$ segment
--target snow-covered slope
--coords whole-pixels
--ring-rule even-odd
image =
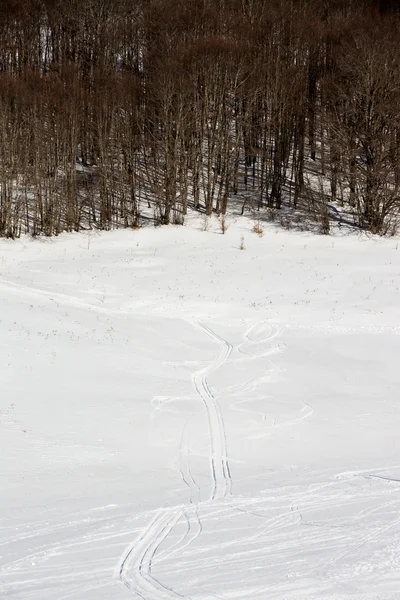
[[[197,223],[185,227],[68,235],[46,240],[0,241],[0,358],[0,597],[16,600],[108,600],[235,599],[242,600],[325,599],[384,600],[400,598],[400,368],[400,250],[396,240],[317,236],[267,229],[261,238],[252,232],[252,223],[242,218],[222,236],[216,227],[204,232]]]

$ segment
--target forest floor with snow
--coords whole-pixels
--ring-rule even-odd
[[[255,235],[251,219],[233,219],[223,236],[216,222],[205,232],[197,219],[183,226],[65,235],[49,239],[0,240],[0,598],[13,600],[187,600],[389,600],[400,599],[400,251],[398,238],[382,239],[347,233],[326,237],[265,226],[264,236]]]

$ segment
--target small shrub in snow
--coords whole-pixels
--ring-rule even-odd
[[[264,230],[260,220],[259,219],[254,223],[253,227],[253,231],[260,237],[262,237],[264,234]]]

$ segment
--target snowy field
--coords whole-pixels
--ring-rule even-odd
[[[399,600],[400,591],[400,248],[396,239],[370,239],[354,235],[326,237],[278,230],[270,225],[261,239],[252,230],[252,222],[242,218],[223,235],[215,227],[203,232],[200,223],[159,229],[64,235],[54,239],[0,241],[0,598],[14,600],[285,600]],[[243,235],[245,250],[238,248]]]

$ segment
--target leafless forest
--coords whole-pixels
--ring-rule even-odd
[[[356,226],[378,234],[394,233],[400,204],[400,19],[395,7],[370,1],[318,0],[76,0],[0,0],[0,236],[16,237],[23,233],[53,235],[61,232],[91,228],[138,227],[150,213],[156,224],[182,223],[189,207],[208,215],[225,213],[230,202],[249,203],[274,218],[282,208],[292,216],[313,218],[327,234],[331,206],[350,215]]]

